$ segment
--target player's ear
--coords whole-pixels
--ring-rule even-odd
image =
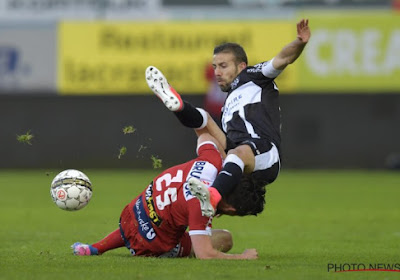
[[[234,208],[234,207],[223,200],[222,199],[218,205],[218,209],[220,214],[235,215],[236,213],[236,208]]]
[[[241,71],[247,67],[247,64],[244,62],[240,62],[242,63],[239,63],[238,67],[240,71]]]

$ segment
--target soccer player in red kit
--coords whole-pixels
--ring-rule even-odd
[[[197,159],[169,168],[156,177],[141,194],[131,201],[123,210],[120,219],[120,228],[97,243],[91,245],[76,243],[72,246],[76,255],[96,255],[125,245],[130,251],[132,255],[142,256],[173,257],[181,257],[190,256],[192,251],[197,258],[204,259],[212,258],[233,259],[257,259],[257,253],[256,249],[249,249],[240,254],[226,254],[216,249],[229,250],[231,246],[231,237],[228,231],[211,231],[212,217],[203,216],[199,201],[190,193],[189,186],[200,181],[206,185],[211,185],[218,173],[222,167],[222,157],[223,151],[218,145],[218,141],[203,129],[198,131]],[[250,198],[246,201],[242,199],[246,187],[240,187],[240,193],[233,192],[231,198],[227,198],[225,203],[220,203],[218,213],[233,215],[254,215],[263,211],[265,190],[249,190],[245,197]]]

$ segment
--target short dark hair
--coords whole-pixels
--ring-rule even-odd
[[[250,174],[243,174],[243,175],[239,184],[237,184],[233,192],[226,197],[225,201],[236,209],[236,214],[239,216],[256,215],[262,212],[264,208],[265,202],[265,195],[266,191],[265,184],[257,180]]]
[[[214,48],[214,55],[220,53],[232,53],[235,57],[236,63],[238,64],[242,62],[244,62],[248,65],[248,61],[246,53],[241,45],[234,43],[226,42],[228,43],[223,43],[219,45]]]

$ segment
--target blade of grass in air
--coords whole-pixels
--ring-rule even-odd
[[[157,157],[152,155],[151,157],[152,163],[154,169],[157,169],[162,167],[162,160],[158,158]]]
[[[122,129],[124,130],[122,130],[125,135],[127,134],[131,134],[135,132],[137,130],[132,126],[127,126]]]
[[[30,133],[30,132],[29,130],[26,134],[18,135],[17,136],[17,141],[24,144],[32,145],[32,143],[31,142],[34,137],[34,135]]]
[[[122,146],[119,151],[118,159],[121,159],[122,156],[126,154],[127,150],[128,149],[124,146]]]

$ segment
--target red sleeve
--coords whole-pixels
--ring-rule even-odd
[[[196,199],[190,199],[187,204],[189,212],[188,224],[189,228],[189,235],[211,235],[211,227],[212,217],[209,217],[203,216],[200,208],[200,204],[198,200]]]

